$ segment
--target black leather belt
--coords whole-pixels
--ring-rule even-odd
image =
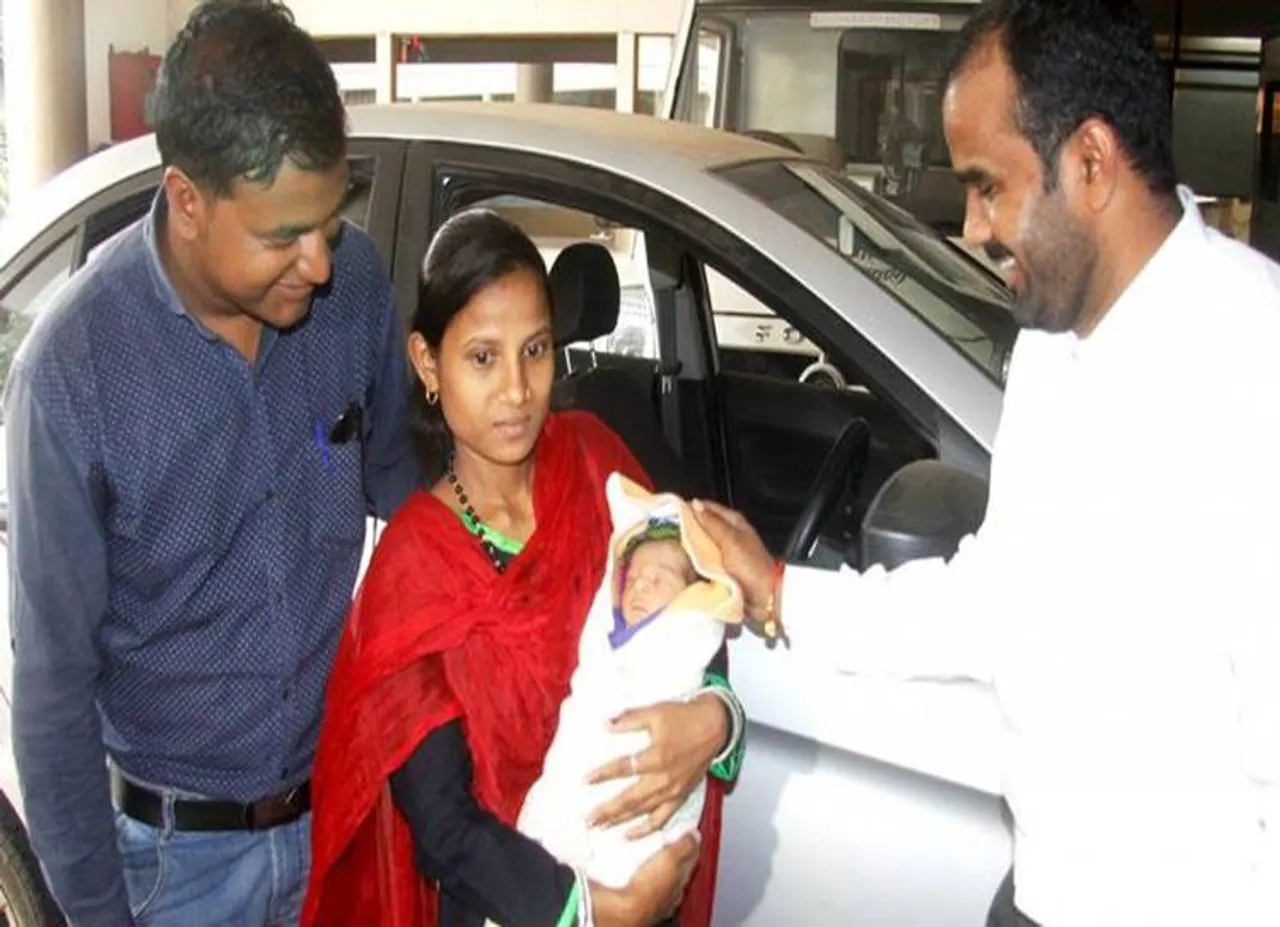
[[[289,791],[246,804],[216,800],[178,799],[173,802],[174,829],[181,831],[241,831],[264,830],[294,822],[311,809],[310,785],[309,781]],[[164,800],[162,794],[131,782],[113,770],[112,789],[117,808],[128,817],[158,829],[164,826],[163,806]]]

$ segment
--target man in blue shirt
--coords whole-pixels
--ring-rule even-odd
[[[368,237],[340,220],[349,186],[343,109],[331,68],[283,6],[263,1],[206,4],[196,10],[166,55],[156,96],[155,122],[165,175],[150,215],[111,243],[72,280],[33,330],[14,364],[5,405],[10,487],[15,751],[32,839],[55,896],[74,927],[292,924],[300,911],[309,859],[309,775],[327,675],[357,574],[368,514],[387,517],[412,488],[415,475],[402,414],[409,381],[387,276]]]

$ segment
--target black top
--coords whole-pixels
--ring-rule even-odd
[[[418,869],[439,886],[439,927],[482,927],[486,917],[506,927],[556,927],[574,882],[573,870],[561,864],[537,842],[504,825],[477,804],[471,793],[472,764],[460,721],[454,721],[433,730],[390,780],[393,798],[408,821],[413,836]]]

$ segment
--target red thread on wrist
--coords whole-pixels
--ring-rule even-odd
[[[781,589],[787,563],[783,558],[778,558],[775,562],[769,596],[763,623],[763,630],[767,638],[773,639],[779,637],[780,625],[780,606]]]

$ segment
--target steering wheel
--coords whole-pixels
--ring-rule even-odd
[[[856,418],[845,427],[825,459],[813,483],[809,498],[790,535],[784,553],[785,560],[789,563],[801,562],[807,558],[819,536],[821,527],[825,524],[842,498],[856,483],[866,466],[870,447],[870,431],[864,419]]]

